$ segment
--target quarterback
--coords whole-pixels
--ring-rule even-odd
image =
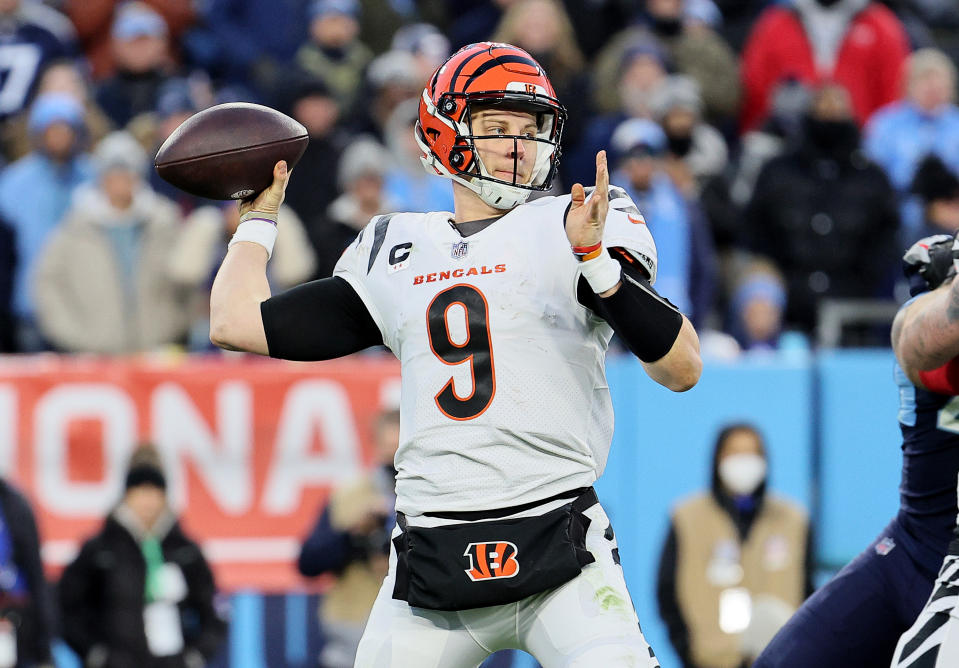
[[[623,190],[609,185],[605,151],[597,154],[595,188],[574,184],[569,195],[527,200],[533,192],[549,190],[558,162],[565,112],[543,70],[527,52],[506,44],[480,43],[462,48],[434,73],[423,91],[415,133],[428,172],[453,180],[455,212],[397,213],[376,216],[344,252],[332,276],[271,297],[264,271],[276,236],[276,213],[290,175],[282,161],[275,166],[272,186],[241,206],[242,220],[216,278],[211,299],[211,339],[219,346],[294,360],[324,360],[385,344],[401,361],[401,434],[396,459],[397,524],[393,534],[389,568],[357,652],[357,667],[472,668],[497,649],[516,648],[531,652],[544,666],[659,666],[643,636],[623,578],[614,532],[592,486],[605,467],[614,422],[603,361],[614,331],[640,360],[649,376],[674,392],[690,389],[701,375],[698,337],[687,319],[655,291],[656,249],[645,221]]]

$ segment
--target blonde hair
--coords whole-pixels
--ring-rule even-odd
[[[546,73],[552,78],[563,80],[583,70],[585,60],[577,44],[574,30],[566,10],[558,0],[521,0],[510,5],[503,15],[492,38],[493,41],[513,44],[523,49],[523,44],[517,44],[526,9],[536,2],[543,3],[553,9],[557,21],[559,34],[552,50],[553,60],[550,64],[552,71]]]
[[[957,71],[956,66],[946,54],[938,49],[929,47],[917,50],[909,56],[906,62],[906,80],[907,94],[911,92],[912,85],[918,79],[931,71],[938,71],[944,74],[949,80],[952,91],[951,99],[955,99],[956,95]]]

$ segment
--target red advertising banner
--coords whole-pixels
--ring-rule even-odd
[[[383,407],[396,407],[399,395],[399,365],[391,358],[376,355],[314,364],[291,363],[245,357],[222,357],[124,361],[58,357],[19,357],[0,360],[0,471],[32,501],[39,521],[45,563],[54,574],[73,558],[83,538],[94,532],[120,497],[129,454],[140,441],[154,442],[163,457],[171,503],[189,534],[202,545],[222,589],[256,588],[267,592],[304,586],[294,567],[300,541],[312,526],[332,485],[352,479],[370,465],[373,419]]]

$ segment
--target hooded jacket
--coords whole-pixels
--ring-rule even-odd
[[[64,351],[118,354],[145,351],[176,342],[184,336],[188,322],[188,290],[172,281],[169,267],[170,257],[179,233],[180,213],[173,203],[145,188],[136,193],[131,209],[121,213],[112,208],[101,190],[90,186],[79,191],[64,223],[55,233],[39,258],[34,285],[37,316],[44,334],[57,348]],[[111,239],[110,226],[125,226],[136,235],[132,280],[127,280],[120,257]]]
[[[106,520],[100,532],[85,542],[75,560],[64,570],[59,587],[64,639],[88,664],[107,668],[178,668],[196,665],[200,656],[207,661],[214,655],[225,637],[225,624],[214,611],[215,586],[212,573],[198,545],[185,535],[174,517],[168,511],[159,519],[152,533],[160,541],[164,563],[176,566],[182,574],[187,590],[178,605],[185,651],[168,657],[155,657],[149,652],[144,624],[146,564],[140,544],[144,534],[121,505]]]

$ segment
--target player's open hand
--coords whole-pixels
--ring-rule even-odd
[[[287,185],[292,172],[287,170],[287,162],[280,160],[274,167],[272,184],[252,198],[242,200],[239,207],[241,216],[250,211],[255,211],[267,214],[277,214],[280,206],[284,200]]]
[[[578,183],[574,184],[571,190],[571,205],[566,220],[566,233],[572,247],[586,247],[601,242],[608,209],[608,193],[609,181],[606,151],[598,151],[596,158],[596,187],[587,201],[584,187]]]

